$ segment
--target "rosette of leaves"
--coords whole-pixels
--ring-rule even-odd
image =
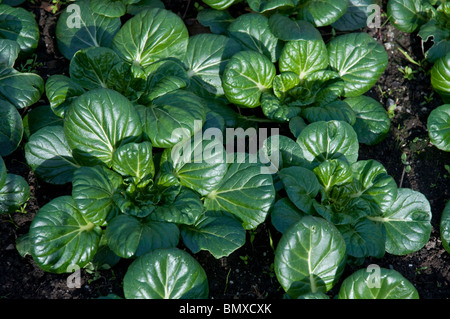
[[[326,44],[318,30],[308,22],[299,20],[294,21],[280,14],[275,14],[269,18],[255,14],[245,14],[233,21],[227,28],[229,36],[247,49],[233,55],[226,66],[222,78],[223,90],[228,101],[243,108],[261,108],[265,116],[275,121],[286,122],[295,117],[301,117],[308,123],[332,120],[346,121],[355,127],[361,142],[369,144],[376,144],[385,137],[389,129],[390,121],[382,105],[369,97],[363,96],[376,82],[387,66],[387,54],[382,45],[364,33],[356,33],[339,36]]]
[[[308,293],[325,293],[333,287],[339,278],[347,260],[360,261],[369,256],[380,258],[387,252],[394,255],[405,255],[419,250],[428,242],[431,232],[431,211],[429,202],[423,194],[410,189],[398,188],[394,180],[379,162],[372,160],[358,161],[358,141],[355,131],[348,123],[340,121],[312,123],[302,130],[296,141],[284,138],[279,147],[282,165],[275,177],[280,181],[278,189],[284,190],[286,196],[279,199],[275,204],[271,212],[271,222],[283,235],[276,250],[275,269],[279,281],[290,297],[295,298]],[[309,238],[311,242],[306,244],[299,238]]]
[[[25,147],[27,161],[41,179],[56,183],[72,182],[72,194],[57,197],[40,209],[32,223],[29,234],[30,254],[42,269],[49,272],[62,273],[70,271],[71,264],[83,267],[96,260],[97,255],[106,251],[119,258],[136,258],[136,267],[132,267],[124,285],[133,287],[142,274],[144,265],[152,264],[154,260],[178,260],[202,273],[190,258],[173,250],[182,241],[194,254],[205,249],[217,258],[227,256],[245,243],[245,230],[255,228],[265,220],[275,197],[272,176],[261,171],[262,164],[247,162],[228,163],[222,142],[214,139],[206,141],[191,136],[188,128],[194,126],[187,117],[173,128],[182,138],[172,146],[156,151],[146,123],[146,113],[163,112],[173,104],[183,104],[185,108],[192,107],[199,116],[199,133],[216,125],[216,118],[207,115],[200,98],[188,91],[178,90],[160,96],[148,106],[134,104],[121,94],[111,89],[99,88],[86,92],[72,102],[65,112],[63,125],[48,126],[33,133]],[[179,278],[180,283],[186,280],[185,285],[196,287],[198,278],[194,276],[183,277],[183,272],[176,275],[168,263],[167,276]],[[204,278],[198,284],[203,288],[201,293],[184,294],[185,290],[173,291],[172,297],[205,296]],[[146,292],[142,293],[125,288],[126,296],[145,296]],[[168,255],[156,253],[157,249],[170,249]],[[161,283],[165,287],[173,284],[173,280]],[[164,126],[167,130],[172,123],[168,119]],[[148,288],[161,291],[159,287]]]

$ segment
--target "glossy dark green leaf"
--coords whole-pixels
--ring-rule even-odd
[[[279,173],[280,178],[284,185],[287,194],[289,198],[296,207],[306,214],[311,214],[314,212],[313,203],[320,190],[320,184],[315,174],[311,171],[303,167],[297,166],[287,168],[283,168]]]
[[[344,240],[341,234],[333,225],[321,218],[309,216],[306,216],[298,222],[290,227],[283,235],[279,242],[275,252],[275,273],[279,282],[288,295],[292,298],[296,298],[306,293],[327,292],[336,284],[342,274],[345,266],[346,256],[346,248]]]
[[[112,162],[112,168],[124,177],[133,177],[137,183],[145,178],[152,178],[155,174],[155,168],[153,160],[152,146],[150,142],[146,141],[147,142],[125,144],[121,146],[114,152]]]
[[[382,223],[386,229],[386,252],[395,255],[406,255],[419,250],[428,242],[431,232],[431,213],[430,204],[427,199],[423,194],[413,190],[400,188],[398,194],[392,206],[385,210],[381,216],[370,218],[375,221]]]
[[[113,198],[115,193],[120,191],[123,183],[122,178],[116,173],[102,166],[88,167],[83,166],[74,172],[72,187],[72,195],[75,203],[80,213],[93,223],[100,226],[105,226],[109,220],[118,214],[119,210],[115,203]]]
[[[388,65],[388,56],[383,46],[374,39],[368,33],[352,33],[339,36],[328,43],[328,54],[330,67],[340,75],[345,83],[345,97],[352,97],[361,95],[368,91],[377,81]]]
[[[412,283],[407,280],[404,276],[395,270],[382,268],[369,268],[367,269],[360,269],[344,280],[339,291],[338,298],[341,299],[397,299],[419,299],[419,295],[417,290]]]
[[[94,13],[91,9],[89,0],[79,0],[75,3],[70,5],[60,14],[56,27],[56,37],[59,50],[69,61],[78,50],[91,47],[110,47],[114,36],[120,29],[121,23],[119,18],[111,18]]]
[[[24,130],[23,127],[22,119],[20,115],[15,106],[6,101],[0,100],[0,156],[5,156],[9,155],[17,149],[19,145],[22,140]]]
[[[17,42],[20,47],[21,52],[27,54],[31,53],[37,49],[39,38],[40,37],[39,28],[35,17],[32,12],[20,7],[16,8],[5,4],[0,4],[0,39],[9,39]]]
[[[274,95],[272,93],[264,92],[261,97],[261,107],[265,116],[270,119],[282,122],[289,121],[292,117],[299,116],[303,110],[299,107],[292,107],[284,103],[278,98]]]
[[[208,251],[217,259],[228,256],[239,248],[245,245],[246,233],[240,222],[230,215],[222,212],[206,212],[204,216],[197,221],[194,225],[184,226],[181,227],[181,234],[184,244],[195,254],[202,250]]]
[[[321,122],[323,121],[310,124],[302,131],[297,139],[297,142],[301,148],[305,159],[310,162],[313,167],[328,159],[334,159],[341,158],[348,161],[350,163],[356,162],[357,158],[358,158],[359,146],[356,133],[349,123],[338,121]]]
[[[344,15],[339,18],[336,22],[331,25],[335,28],[340,31],[354,31],[368,26],[368,19],[373,12],[373,10],[369,10],[371,5],[377,5],[376,0],[349,0],[349,5]]]
[[[85,93],[72,103],[65,116],[64,130],[69,146],[73,150],[75,157],[83,163],[92,164],[103,163],[111,167],[114,152],[119,146],[132,142],[140,141],[142,131],[142,125],[138,114],[133,104],[123,96],[115,91],[108,89],[97,89]]]
[[[217,139],[206,139],[206,136],[195,135],[193,138],[177,145],[170,149],[165,150],[162,156],[161,169],[161,175],[170,174],[175,175],[181,185],[192,189],[203,195],[209,194],[212,190],[216,189],[218,185],[222,180],[228,169],[228,165],[226,162],[226,153],[222,141]],[[221,130],[217,132],[221,134]]]
[[[2,187],[0,187],[0,214],[5,213],[12,213],[19,209],[20,209],[21,205],[25,204],[28,200],[30,196],[30,188],[28,184],[25,179],[21,176],[14,174],[7,174],[6,179]]]
[[[241,49],[240,45],[234,41],[223,35],[205,34],[198,34],[190,38],[184,62],[187,68],[187,73],[191,80],[190,86],[196,85],[214,95],[224,95],[221,78],[225,67],[231,57]]]
[[[47,98],[54,113],[59,117],[63,118],[66,110],[74,100],[85,92],[85,90],[73,80],[66,76],[58,74],[49,77],[45,85],[45,93]]]
[[[113,69],[120,61],[118,55],[111,49],[103,47],[90,47],[90,48],[79,50],[73,57],[70,62],[70,66],[69,71],[71,80],[87,90],[90,90],[98,88],[108,88],[108,78],[110,77],[110,73]]]
[[[206,117],[206,111],[204,101],[199,97],[189,91],[181,90],[176,90],[153,100],[151,104],[147,106],[140,106],[138,110],[143,123],[144,131],[154,147],[163,148],[169,148],[184,140],[189,138],[201,129]]]
[[[30,235],[32,246],[32,255],[34,260],[43,271],[58,273],[71,273],[75,267],[81,268],[87,265],[96,254],[100,240],[102,232],[101,228],[86,220],[78,210],[73,200],[69,195],[56,198],[41,208],[33,220],[30,229]]]
[[[287,42],[283,48],[279,62],[279,67],[281,72],[293,72],[297,74],[300,79],[304,79],[307,75],[317,71],[325,69],[328,65],[328,54],[326,46],[319,32],[316,33],[313,39],[298,40]]]
[[[4,187],[3,186],[5,183],[7,176],[7,169],[4,161],[2,157],[0,155],[0,187]]]
[[[155,9],[145,10],[128,20],[114,37],[112,44],[113,49],[117,52],[120,57],[131,64],[137,65],[144,69],[154,62],[164,58],[173,57],[181,60],[186,52],[188,41],[188,32],[186,27],[181,18],[174,13],[165,9],[153,8]]]
[[[114,253],[123,258],[138,257],[156,249],[163,248],[171,248],[177,246],[179,239],[179,231],[176,224],[160,222],[149,220],[139,219],[133,216],[125,215],[119,215],[112,219],[108,224],[105,233],[108,245]]]
[[[63,126],[63,119],[57,116],[49,105],[43,105],[35,107],[26,114],[23,119],[24,137],[28,139],[35,133],[42,128],[49,126]]]
[[[127,7],[128,3],[132,3],[137,1],[131,0],[97,0],[95,1],[90,1],[90,7],[93,12],[97,14],[106,16],[112,18],[120,17],[124,15],[127,11]]]
[[[231,103],[237,104],[245,107],[252,108],[259,106],[262,93],[272,87],[272,83],[276,73],[275,65],[263,54],[253,51],[241,51],[234,55],[230,60],[225,69],[222,81],[225,94],[228,99]]]
[[[15,62],[19,55],[20,51],[20,47],[16,40],[2,39],[0,39],[0,63],[9,67],[14,67]]]
[[[450,104],[445,104],[438,107],[431,112],[428,118],[427,122],[428,134],[432,143],[438,148],[444,151],[450,152]]]
[[[25,156],[28,164],[39,177],[48,183],[55,184],[64,184],[72,181],[74,171],[81,166],[76,159],[74,159],[72,151],[69,146],[62,126],[58,125],[56,126],[48,126],[41,129],[31,136],[25,146]]]
[[[361,95],[361,96],[345,99],[345,101],[353,110],[356,116],[356,120],[353,126],[358,136],[358,142],[369,145],[375,145],[382,141],[386,136],[389,131],[391,122],[387,113],[383,106],[379,102],[368,96]]]
[[[144,10],[156,8],[160,8],[163,9],[165,8],[163,2],[160,0],[137,0],[139,1],[133,0],[129,0],[135,3],[127,5],[127,13],[133,15],[135,15]]]
[[[277,201],[273,207],[270,213],[271,221],[272,224],[279,232],[284,233],[293,225],[300,221],[306,215],[295,206],[289,199],[290,198],[285,197]]]
[[[288,9],[293,9],[297,1],[293,0],[247,0],[248,4],[253,11],[261,13],[277,9],[279,10]]]
[[[358,258],[362,258],[372,256],[378,258],[383,258],[385,251],[385,243],[384,226],[377,224],[370,220],[365,218],[362,218],[354,224],[340,225],[337,226],[343,237],[346,243],[347,251],[348,255]]]
[[[329,121],[333,120],[346,122],[352,125],[356,122],[355,113],[349,105],[345,102],[340,100],[336,100],[336,101],[326,104],[318,106],[311,106],[306,108],[302,110],[302,115],[308,122]]]
[[[208,280],[204,270],[198,262],[188,253],[179,249],[173,248],[171,249],[159,249],[142,256],[134,261],[130,266],[124,278],[124,294],[126,299],[207,299],[209,292]]]
[[[233,4],[239,1],[240,0],[204,0],[206,1],[202,1],[209,6],[214,9],[221,10],[223,10],[227,8]]]
[[[198,22],[202,25],[209,28],[212,33],[226,35],[228,31],[227,30],[229,25],[234,19],[228,11],[224,10],[218,10],[206,8],[198,12],[197,17]]]
[[[277,61],[281,53],[282,45],[278,38],[273,35],[269,27],[269,19],[262,15],[254,13],[250,13],[241,15],[229,24],[228,31],[230,37],[238,42],[244,49],[258,52],[264,55],[273,62]]]
[[[331,24],[339,19],[346,11],[348,7],[348,0],[337,1],[329,0],[309,0],[311,1],[302,2],[299,7],[299,16],[300,20],[305,20],[315,24],[317,26],[326,26]]]
[[[283,14],[277,13],[273,13],[269,18],[269,27],[272,33],[279,39],[284,41],[309,40],[315,40],[320,37],[320,33],[316,27],[310,23],[304,20],[293,20],[288,16]]]
[[[240,220],[241,220],[245,229],[252,229],[256,227],[265,220],[275,199],[275,193],[273,183],[272,176],[263,171],[262,165],[250,163],[248,159],[242,162],[236,161],[229,165],[229,169],[216,189],[209,193],[205,200],[205,206],[207,210],[220,211],[226,211],[232,214]]]
[[[450,52],[444,57],[438,59],[434,65],[431,71],[431,83],[434,89],[441,97],[444,103],[450,103],[450,84],[449,86],[450,80]]]
[[[353,178],[353,172],[350,166],[347,162],[340,159],[331,159],[323,162],[313,170],[318,180],[323,187],[325,191],[329,191],[332,187],[347,184],[351,182]]]
[[[389,19],[394,26],[401,31],[411,33],[415,31],[423,24],[427,21],[427,17],[425,13],[426,8],[423,1],[419,0],[389,0],[387,7],[387,12]]]

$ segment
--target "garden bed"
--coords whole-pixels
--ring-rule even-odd
[[[431,204],[432,216],[432,232],[429,242],[419,251],[406,256],[395,256],[387,254],[381,259],[369,258],[363,266],[346,268],[343,278],[360,268],[372,264],[397,270],[415,286],[423,299],[445,299],[450,297],[450,255],[442,246],[439,229],[440,217],[446,202],[450,198],[449,187],[450,174],[444,167],[449,161],[449,154],[439,150],[430,143],[427,130],[427,119],[431,111],[443,103],[436,93],[429,99],[432,90],[429,75],[425,73],[431,69],[430,65],[424,67],[424,72],[408,61],[398,48],[406,50],[415,61],[423,60],[420,40],[415,36],[401,32],[385,21],[384,16],[381,29],[364,29],[386,47],[389,58],[388,67],[377,83],[367,94],[383,104],[387,109],[396,103],[389,133],[384,141],[374,146],[361,146],[359,159],[374,159],[382,163],[400,187],[410,188],[424,194]],[[50,274],[40,269],[29,256],[22,258],[15,248],[15,239],[28,232],[30,224],[38,210],[52,199],[60,195],[71,194],[70,186],[54,186],[38,180],[26,164],[22,143],[19,149],[5,159],[8,172],[23,176],[30,185],[31,195],[24,212],[0,216],[0,298],[13,299],[83,299],[96,298],[110,294],[123,295],[122,280],[130,261],[122,260],[113,269],[92,273],[82,270],[82,288],[67,288],[67,275]],[[206,251],[193,255],[204,268],[209,280],[210,298],[219,299],[227,298],[240,299],[277,299],[283,297],[284,292],[277,280],[273,269],[274,249],[281,236],[270,223],[266,222],[260,225],[255,231],[247,232],[247,240],[245,245],[227,257],[216,259]],[[24,7],[35,14],[41,33],[36,62],[32,67],[45,80],[53,74],[68,74],[68,61],[58,51],[55,36],[55,26],[58,14],[53,14],[43,1],[35,5],[27,3]],[[183,18],[191,34],[208,31],[197,22],[194,1],[165,1],[166,8],[173,11]],[[408,66],[417,71],[414,79],[407,80],[398,68]],[[39,105],[48,105],[44,95]],[[406,154],[406,162],[402,158],[402,154]]]

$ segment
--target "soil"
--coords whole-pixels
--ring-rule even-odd
[[[449,188],[450,173],[443,166],[450,163],[450,154],[440,151],[430,143],[426,126],[428,116],[432,110],[443,103],[437,94],[427,101],[432,91],[429,74],[431,66],[425,64],[420,68],[407,60],[398,48],[406,50],[415,61],[423,61],[422,45],[418,36],[402,33],[386,23],[379,29],[364,29],[386,47],[389,57],[389,66],[377,83],[367,94],[381,102],[387,108],[395,104],[390,132],[385,140],[374,146],[360,146],[360,159],[375,159],[382,163],[400,187],[410,188],[424,194],[430,202],[433,215],[430,241],[418,252],[405,256],[394,256],[387,254],[381,259],[367,259],[363,265],[347,267],[341,278],[345,278],[356,270],[371,264],[397,270],[416,287],[422,299],[450,299],[450,255],[442,246],[439,228],[440,218],[446,202],[450,197]],[[38,180],[25,162],[23,148],[24,141],[19,149],[5,159],[8,172],[23,176],[30,184],[31,196],[24,213],[14,213],[10,215],[0,215],[0,299],[90,299],[115,294],[123,297],[122,280],[130,261],[124,259],[112,269],[93,273],[81,270],[81,288],[67,288],[68,276],[46,273],[39,269],[30,256],[22,258],[15,248],[16,239],[27,232],[33,218],[39,209],[53,198],[71,193],[70,186],[54,186]],[[273,271],[274,249],[281,235],[267,222],[262,224],[254,231],[248,232],[246,245],[227,257],[217,260],[205,251],[194,255],[204,268],[209,280],[211,299],[278,299],[284,297]],[[68,74],[68,62],[58,51],[55,39],[55,26],[58,15],[51,12],[46,2],[36,1],[35,6],[28,3],[23,6],[35,14],[41,33],[37,56],[36,72],[45,80],[52,74]],[[192,34],[209,31],[196,22],[194,1],[186,0],[164,1],[167,9],[172,10],[184,19]],[[406,80],[398,68],[408,66],[415,70],[415,79]],[[48,104],[44,95],[38,105]],[[247,11],[244,6],[238,6],[235,10]],[[405,164],[401,159],[403,152],[407,156]]]

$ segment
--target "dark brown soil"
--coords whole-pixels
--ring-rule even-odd
[[[399,32],[388,23],[379,30],[365,30],[384,44],[389,55],[389,66],[378,82],[368,94],[386,106],[396,104],[390,132],[386,139],[376,146],[361,146],[359,159],[375,159],[382,163],[401,187],[409,188],[422,192],[429,200],[433,212],[431,238],[422,250],[407,256],[395,256],[387,255],[381,259],[369,259],[361,266],[347,266],[343,279],[357,269],[372,264],[397,270],[413,283],[423,299],[450,299],[450,255],[442,246],[439,229],[440,217],[446,202],[450,197],[449,188],[450,172],[445,171],[444,164],[450,164],[450,154],[440,151],[429,143],[426,125],[427,117],[433,109],[443,103],[435,93],[431,101],[425,101],[432,91],[429,76],[430,65],[424,65],[423,70],[408,61],[398,49],[400,47],[407,51],[415,61],[423,61],[420,41],[416,36]],[[81,288],[67,288],[68,275],[58,275],[46,273],[39,269],[30,257],[21,258],[15,247],[15,242],[18,237],[28,232],[29,225],[39,208],[55,197],[71,193],[70,186],[56,187],[37,180],[24,159],[22,147],[5,159],[9,172],[23,176],[30,185],[31,197],[26,207],[26,212],[0,216],[0,299],[85,299],[96,298],[113,293],[123,297],[122,278],[130,262],[124,259],[112,269],[93,274],[81,271]],[[281,235],[267,221],[247,236],[247,244],[226,258],[216,260],[208,253],[202,252],[195,255],[207,273],[210,286],[210,297],[214,299],[278,299],[284,297],[273,271],[274,249]],[[47,3],[36,1],[36,5],[24,5],[35,14],[42,33],[36,59],[41,63],[35,70],[46,80],[51,74],[67,74],[68,63],[57,50],[55,38],[55,24],[58,17],[47,10]],[[165,1],[166,7],[184,18],[192,34],[207,31],[195,21],[194,0]],[[409,66],[417,72],[414,80],[407,80],[397,68]],[[406,152],[408,164],[402,163],[401,154]],[[38,105],[47,103],[44,95]],[[407,164],[412,169],[406,170]]]

